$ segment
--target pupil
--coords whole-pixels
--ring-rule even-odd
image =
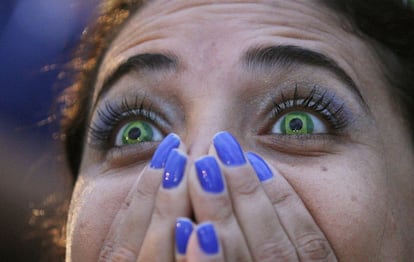
[[[296,131],[301,130],[303,128],[303,124],[302,120],[298,118],[295,118],[290,121],[289,126],[291,130]]]
[[[135,127],[136,128],[132,128],[128,133],[128,138],[134,140],[138,139],[141,135],[141,130],[139,128]]]

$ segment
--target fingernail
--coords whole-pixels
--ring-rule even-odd
[[[176,222],[175,231],[175,236],[176,248],[178,253],[184,255],[186,254],[187,246],[188,241],[193,230],[193,226],[191,221],[189,219],[185,218],[178,218]]]
[[[165,137],[156,150],[151,160],[150,167],[155,169],[159,169],[164,167],[169,154],[173,149],[177,148],[180,144],[180,139],[177,135],[172,133]]]
[[[181,181],[184,173],[185,167],[187,160],[186,156],[180,153],[177,149],[173,149],[169,155],[165,164],[165,167],[163,177],[163,188],[169,189],[172,188],[177,187]]]
[[[212,223],[203,223],[198,226],[196,231],[199,245],[204,252],[209,255],[213,255],[218,253],[219,251],[219,247],[218,240],[214,227]]]
[[[257,176],[261,182],[263,182],[272,178],[273,177],[273,173],[267,164],[264,159],[263,159],[258,155],[252,152],[249,152],[246,154],[249,161],[255,171]]]
[[[219,132],[214,136],[213,141],[215,147],[218,155],[220,159],[225,165],[230,166],[235,166],[245,164],[246,162],[243,152],[241,147],[237,141],[230,133],[226,132]]]
[[[207,156],[200,159],[195,162],[196,171],[197,171],[198,178],[203,189],[208,192],[213,193],[221,193],[224,189],[224,185],[220,169],[218,164],[214,157],[210,156]]]

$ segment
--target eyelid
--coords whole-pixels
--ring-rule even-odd
[[[88,134],[88,143],[92,146],[103,150],[107,150],[114,147],[114,136],[124,124],[132,120],[141,119],[149,122],[155,126],[164,134],[167,134],[166,129],[169,129],[168,122],[157,112],[153,108],[151,101],[145,97],[140,97],[136,96],[131,99],[125,97],[120,100],[110,100],[101,102],[92,117],[89,125]]]
[[[147,70],[147,71],[158,72],[177,68],[179,59],[172,53],[141,53],[128,58],[126,61],[122,62],[117,66],[113,68],[111,72],[103,79],[103,83],[100,89],[98,89],[94,99],[95,103],[91,106],[94,110],[96,108],[98,103],[103,96],[111,89],[112,89],[116,82],[126,75],[132,71],[136,73],[141,72]]]
[[[330,109],[329,106],[330,105],[313,102],[307,104],[303,104],[304,100],[300,99],[301,100],[291,100],[284,102],[283,107],[276,105],[275,109],[272,111],[274,120],[278,120],[288,112],[297,111],[302,111],[307,112],[315,116],[323,116],[323,120],[330,122],[327,124],[333,125],[333,129],[338,129],[346,127],[349,121],[340,114],[344,109],[343,105],[340,106],[334,109]]]
[[[277,92],[272,96],[271,100],[267,100],[265,109],[268,113],[264,115],[267,120],[265,121],[266,125],[261,125],[259,133],[263,135],[268,134],[272,128],[273,125],[285,114],[292,111],[304,111],[319,117],[323,122],[327,124],[330,134],[342,135],[345,131],[352,118],[352,115],[344,99],[340,96],[330,89],[317,85],[312,86],[303,84],[296,83],[295,85],[281,89],[277,89]]]
[[[243,58],[244,64],[251,69],[267,67],[271,69],[276,65],[282,65],[285,67],[295,67],[303,65],[308,65],[321,68],[325,71],[329,71],[335,75],[341,82],[346,83],[345,88],[349,90],[358,100],[364,108],[368,108],[368,106],[360,91],[360,89],[352,78],[339,64],[334,58],[317,50],[308,49],[304,47],[292,45],[278,45],[274,46],[256,46],[249,49],[248,50]]]

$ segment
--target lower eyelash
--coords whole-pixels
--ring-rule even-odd
[[[336,130],[345,128],[348,124],[348,120],[345,115],[344,110],[345,106],[343,102],[338,104],[335,95],[328,95],[328,92],[325,90],[321,90],[319,86],[314,86],[308,95],[304,98],[299,98],[297,87],[296,86],[293,95],[289,98],[282,92],[280,96],[282,101],[281,103],[274,101],[273,106],[272,119],[278,119],[285,111],[290,110],[305,109],[303,110],[314,112],[320,115],[330,124],[332,128]]]

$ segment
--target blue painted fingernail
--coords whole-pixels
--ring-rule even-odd
[[[249,161],[256,173],[260,181],[263,182],[272,178],[273,177],[273,173],[267,164],[264,159],[263,159],[258,155],[252,152],[249,152],[246,154]]]
[[[177,135],[172,133],[165,137],[156,150],[152,158],[150,165],[150,167],[155,169],[159,169],[164,167],[169,154],[170,154],[171,150],[175,149],[176,147],[177,149],[180,144],[180,139]]]
[[[185,218],[178,218],[176,222],[175,231],[175,239],[177,252],[180,254],[185,255],[186,253],[188,241],[193,230],[193,226],[191,221],[189,219]]]
[[[246,163],[246,159],[245,158],[241,147],[237,141],[230,133],[226,132],[219,132],[214,136],[213,141],[215,147],[218,155],[220,159],[225,165],[229,166],[233,166],[242,165]]]
[[[177,187],[181,181],[184,173],[185,167],[187,161],[187,157],[179,152],[177,149],[173,149],[169,155],[165,164],[165,167],[163,177],[163,188],[169,189],[172,188]]]
[[[198,178],[203,189],[208,192],[213,193],[221,193],[224,189],[224,184],[220,168],[217,162],[213,156],[207,156],[200,159],[195,162],[196,171],[197,171]]]
[[[213,225],[214,224],[206,222],[208,223],[203,223],[198,226],[196,231],[199,245],[204,252],[209,255],[213,255],[218,253],[219,251],[219,246],[218,239]]]

